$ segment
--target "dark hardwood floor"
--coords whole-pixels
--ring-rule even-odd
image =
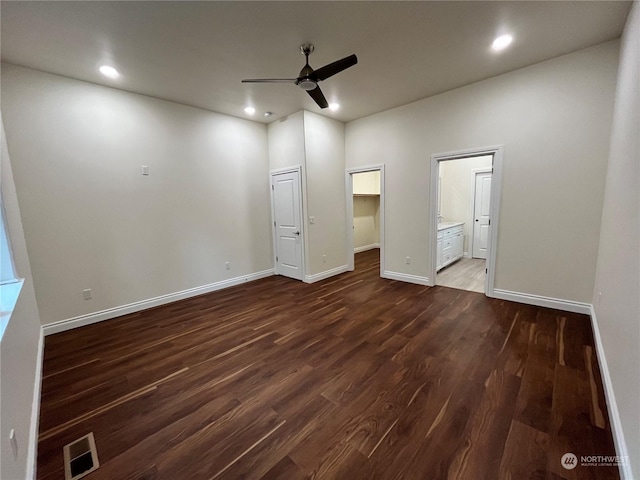
[[[64,479],[62,446],[93,431],[101,466],[86,479],[286,479],[514,479],[619,479],[616,467],[563,468],[559,459],[567,451],[579,455],[615,455],[589,319],[585,316],[487,298],[482,294],[441,287],[430,288],[379,278],[378,250],[356,255],[356,271],[310,285],[281,277],[269,278],[47,337],[45,347],[37,478]]]

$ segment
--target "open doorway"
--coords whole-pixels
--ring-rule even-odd
[[[433,284],[482,293],[492,296],[495,259],[495,235],[491,235],[495,228],[498,213],[496,177],[496,168],[501,162],[501,147],[489,148],[448,154],[434,155],[432,159],[432,227],[431,243]]]
[[[348,263],[349,271],[362,268],[379,269],[381,277],[384,269],[384,164],[375,166],[365,167],[347,170],[346,178],[348,235],[347,241]]]

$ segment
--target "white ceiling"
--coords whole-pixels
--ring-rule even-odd
[[[267,123],[304,108],[344,121],[349,121],[619,37],[632,3],[612,1],[414,2],[344,2],[241,2],[5,2],[1,4],[1,60],[7,62]],[[359,64],[319,84],[329,102],[336,101],[343,105],[339,111],[320,110],[302,89],[290,84],[241,84],[242,78],[295,77],[305,63],[298,46],[312,42],[316,48],[309,60],[314,69],[356,52]],[[515,39],[511,47],[498,55],[488,48],[495,36],[508,31]],[[117,80],[110,80],[97,73],[98,66],[107,63],[116,66],[123,75]],[[242,110],[249,103],[257,109],[256,117],[249,117]],[[269,119],[262,116],[266,110],[274,113]]]

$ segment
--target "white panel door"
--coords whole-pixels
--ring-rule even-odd
[[[273,175],[272,180],[275,238],[276,262],[276,273],[299,280],[303,279],[301,225],[301,196],[300,175],[298,171]]]
[[[488,237],[490,222],[490,209],[491,173],[477,173],[475,177],[474,210],[473,245],[472,258],[487,259]]]

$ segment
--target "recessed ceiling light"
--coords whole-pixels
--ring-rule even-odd
[[[496,51],[499,51],[504,49],[512,43],[513,38],[510,34],[505,34],[498,37],[493,41],[492,45],[492,49]]]
[[[264,113],[265,118],[266,117],[268,117],[272,116],[272,112],[267,111],[267,112]]]
[[[244,110],[246,114],[250,115],[254,115],[255,113],[255,108],[250,106],[247,106]]]
[[[330,103],[329,106],[330,110],[335,111],[339,109],[340,108],[340,104],[336,103]]]
[[[115,79],[119,77],[120,75],[117,69],[111,66],[107,65],[104,65],[99,68],[100,73],[109,78]]]

